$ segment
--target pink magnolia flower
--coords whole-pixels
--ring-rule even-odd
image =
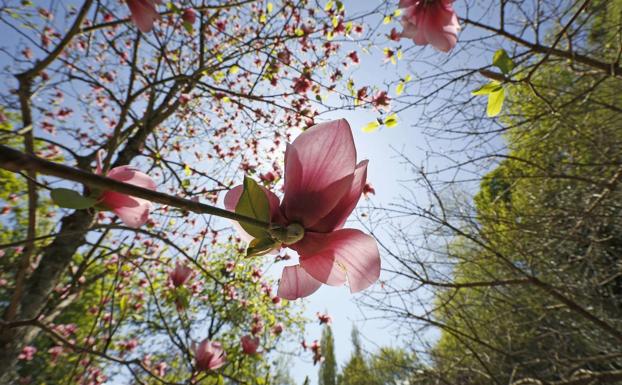
[[[114,212],[127,226],[137,228],[144,224],[148,219],[149,212],[151,208],[151,202],[147,200],[111,191],[104,191],[100,197],[99,202]],[[128,165],[114,168],[107,173],[106,177],[122,182],[153,190],[156,189],[155,181],[149,176],[139,171],[133,167]],[[101,159],[98,153],[97,160],[97,166],[96,170],[97,174],[102,174]]]
[[[358,230],[342,228],[359,200],[366,182],[367,161],[356,162],[356,151],[350,127],[346,120],[341,119],[316,125],[303,132],[292,144],[288,144],[285,156],[284,196],[281,203],[275,194],[264,189],[270,203],[272,223],[284,226],[299,225],[305,229],[303,238],[287,246],[298,252],[300,259],[299,265],[284,267],[277,294],[281,298],[292,300],[310,295],[324,283],[333,286],[340,286],[348,281],[351,292],[358,292],[370,286],[378,279],[380,271],[380,260],[378,247],[374,238]],[[225,207],[229,210],[234,210],[243,190],[243,186],[238,186],[228,192],[225,198]]]
[[[226,363],[226,355],[220,343],[218,342],[214,342],[204,339],[198,346],[194,347],[195,359],[195,364],[197,369],[203,371],[218,369]]]
[[[240,338],[242,339],[240,340],[243,353],[248,355],[252,355],[256,354],[260,343],[260,341],[258,337],[254,337],[250,335],[246,335]]]
[[[126,1],[131,13],[131,19],[141,32],[146,33],[152,30],[154,22],[160,18],[159,14],[156,9],[156,4],[160,4],[160,0],[126,0]]]
[[[169,277],[174,286],[177,287],[182,286],[188,279],[192,273],[192,269],[188,267],[184,264],[176,262],[175,268],[169,272]]]
[[[183,11],[182,16],[181,16],[183,21],[190,24],[194,24],[196,20],[196,14],[193,8],[188,8]]]
[[[29,361],[33,360],[35,353],[36,355],[37,350],[38,349],[33,346],[25,346],[22,350],[20,354],[18,356],[18,360],[22,360]]]
[[[323,324],[325,324],[330,325],[332,321],[332,317],[327,313],[322,314],[318,312],[316,312],[316,315],[319,321],[320,325]]]
[[[404,16],[402,20],[403,30],[400,36],[412,39],[418,45],[424,45],[431,44],[434,48],[447,53],[457,44],[458,34],[461,28],[452,6],[453,0],[400,0],[399,7],[404,9]]]
[[[275,335],[279,335],[283,332],[284,328],[283,324],[281,323],[277,323],[271,328],[271,332]]]

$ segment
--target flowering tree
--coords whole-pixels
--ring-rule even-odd
[[[148,0],[88,1],[74,3],[5,2],[2,7],[3,28],[13,41],[3,49],[8,55],[5,63],[2,124],[2,167],[25,176],[25,182],[2,170],[3,185],[14,187],[3,196],[2,295],[3,311],[0,356],[0,373],[5,383],[20,374],[22,381],[57,381],[64,376],[80,383],[100,383],[113,376],[130,376],[140,382],[200,381],[219,374],[237,381],[269,375],[258,352],[268,354],[283,331],[298,329],[298,315],[273,292],[273,282],[261,276],[265,261],[244,259],[246,245],[226,229],[228,223],[198,214],[214,214],[279,233],[268,221],[240,210],[229,211],[216,207],[220,191],[226,191],[246,173],[270,189],[282,178],[282,151],[296,130],[312,125],[322,109],[330,108],[325,95],[336,90],[344,65],[334,54],[340,44],[331,41],[343,35],[356,40],[363,30],[357,22],[347,20],[342,5],[321,11],[302,1],[248,1],[169,3]],[[320,70],[335,73],[325,80],[314,75]],[[340,223],[353,207],[350,203],[338,219]],[[35,372],[47,362],[56,364]],[[270,259],[288,259],[285,253]]]

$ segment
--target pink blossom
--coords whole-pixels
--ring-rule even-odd
[[[279,335],[283,332],[284,328],[283,324],[281,323],[277,323],[272,327],[271,332],[275,335]]]
[[[322,324],[326,324],[330,325],[332,321],[332,317],[328,314],[326,313],[322,314],[318,312],[317,311],[316,315],[321,325]]]
[[[154,369],[157,376],[162,377],[166,374],[166,370],[168,366],[166,363],[167,362],[161,362],[157,364]]]
[[[293,143],[288,145],[285,155],[285,172],[284,195],[281,203],[276,195],[266,190],[272,213],[271,221],[282,226],[298,226],[304,228],[304,237],[287,246],[298,252],[300,259],[299,265],[284,267],[277,294],[281,298],[292,300],[310,295],[324,283],[333,286],[340,286],[348,281],[351,292],[358,292],[370,286],[378,279],[380,271],[380,260],[378,247],[374,238],[358,230],[342,228],[359,200],[366,182],[367,161],[356,163],[356,151],[350,127],[346,120],[337,120],[313,126],[300,135]],[[228,191],[224,204],[228,210],[234,210],[243,189],[242,185]]]
[[[379,91],[372,97],[371,104],[378,110],[390,111],[390,105],[391,99],[388,95],[387,91]]]
[[[154,22],[160,18],[159,14],[157,11],[155,6],[160,3],[160,0],[126,0],[131,13],[131,19],[141,32],[146,33],[152,30]]]
[[[314,340],[310,347],[311,350],[313,354],[313,361],[314,365],[318,363],[318,362],[322,362],[324,359],[321,352],[321,347],[318,341]]]
[[[19,360],[31,361],[34,357],[37,351],[37,348],[33,346],[25,346],[22,350],[18,357]]]
[[[204,339],[198,346],[194,348],[195,358],[195,364],[197,369],[203,371],[218,369],[226,363],[226,355],[220,343],[218,342],[214,342]]]
[[[137,228],[143,225],[148,219],[149,212],[151,208],[151,202],[147,200],[112,191],[104,191],[100,197],[99,202],[114,212],[127,226]],[[155,181],[149,176],[128,165],[114,168],[107,173],[106,177],[122,182],[153,190],[156,189]],[[97,173],[102,174],[100,156],[98,153],[97,162]]]
[[[182,286],[188,279],[192,273],[192,269],[183,264],[176,262],[175,268],[169,272],[169,277],[173,285],[176,287]]]
[[[364,193],[365,197],[368,197],[368,195],[375,195],[375,193],[376,193],[374,188],[370,183],[366,183],[363,189],[363,195]]]
[[[248,355],[252,355],[256,354],[260,343],[260,341],[258,337],[254,337],[250,335],[246,335],[242,337],[240,341],[243,353]]]
[[[194,24],[196,20],[196,14],[194,10],[195,9],[189,8],[187,9],[185,9],[181,16],[183,21],[190,24]]]
[[[456,45],[460,28],[458,20],[452,6],[453,0],[400,0],[399,7],[404,9],[404,16],[402,20],[403,30],[400,36],[412,39],[418,45],[425,45],[430,44],[435,48],[444,52],[448,52]]]

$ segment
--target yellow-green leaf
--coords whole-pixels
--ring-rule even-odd
[[[488,98],[487,113],[488,117],[495,117],[501,112],[505,96],[505,91],[502,87],[500,89],[489,94]]]
[[[333,28],[336,28],[338,26],[339,22],[338,18],[335,16],[333,16],[331,20],[331,21]]]
[[[184,168],[184,172],[186,176],[190,176],[192,174],[192,170],[190,168],[188,164],[185,164]]]
[[[397,85],[395,91],[398,96],[402,94],[403,93],[405,88],[405,84],[404,81],[400,81]]]
[[[505,50],[500,49],[495,52],[493,59],[493,65],[497,67],[505,74],[509,74],[515,65],[514,63]]]
[[[388,128],[392,128],[398,125],[398,118],[396,114],[395,113],[390,115],[385,118],[384,123]]]
[[[236,213],[262,221],[266,222],[270,222],[270,208],[268,199],[263,189],[252,179],[248,177],[245,177],[243,185],[244,189],[236,206]],[[240,223],[241,227],[250,235],[256,238],[268,238],[268,234],[267,229],[241,222]]]
[[[386,15],[388,16],[385,16],[383,20],[383,24],[389,24],[392,20],[392,16],[390,15]]]
[[[55,204],[61,207],[73,209],[86,209],[91,207],[95,205],[96,199],[91,198],[82,196],[81,194],[75,191],[69,189],[63,188],[56,188],[51,191],[51,197]]]
[[[246,252],[247,257],[264,255],[268,253],[272,250],[280,246],[280,243],[268,237],[269,238],[256,238],[251,241],[248,246]]]
[[[472,91],[472,95],[487,95],[491,93],[496,92],[500,89],[502,88],[501,83],[497,81],[493,81],[481,87],[476,90]]]
[[[353,22],[350,21],[346,23],[345,28],[345,33],[346,35],[350,33],[352,31],[353,27]]]
[[[271,13],[273,10],[273,3],[269,2],[270,3],[267,3],[266,9],[268,13]]]
[[[374,120],[363,127],[362,130],[363,132],[368,133],[375,132],[380,127],[380,123],[378,120]]]
[[[324,8],[325,11],[328,11],[333,8],[334,4],[334,2],[335,1],[331,0],[327,2]]]

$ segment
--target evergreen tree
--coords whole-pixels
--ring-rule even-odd
[[[336,380],[337,368],[334,351],[334,340],[331,327],[329,325],[325,325],[322,335],[321,342],[321,347],[324,360],[320,365],[319,374],[319,385],[336,385]]]
[[[374,385],[375,383],[370,369],[362,350],[359,333],[356,327],[354,325],[351,336],[353,345],[353,353],[349,360],[344,367],[339,378],[339,385]]]

